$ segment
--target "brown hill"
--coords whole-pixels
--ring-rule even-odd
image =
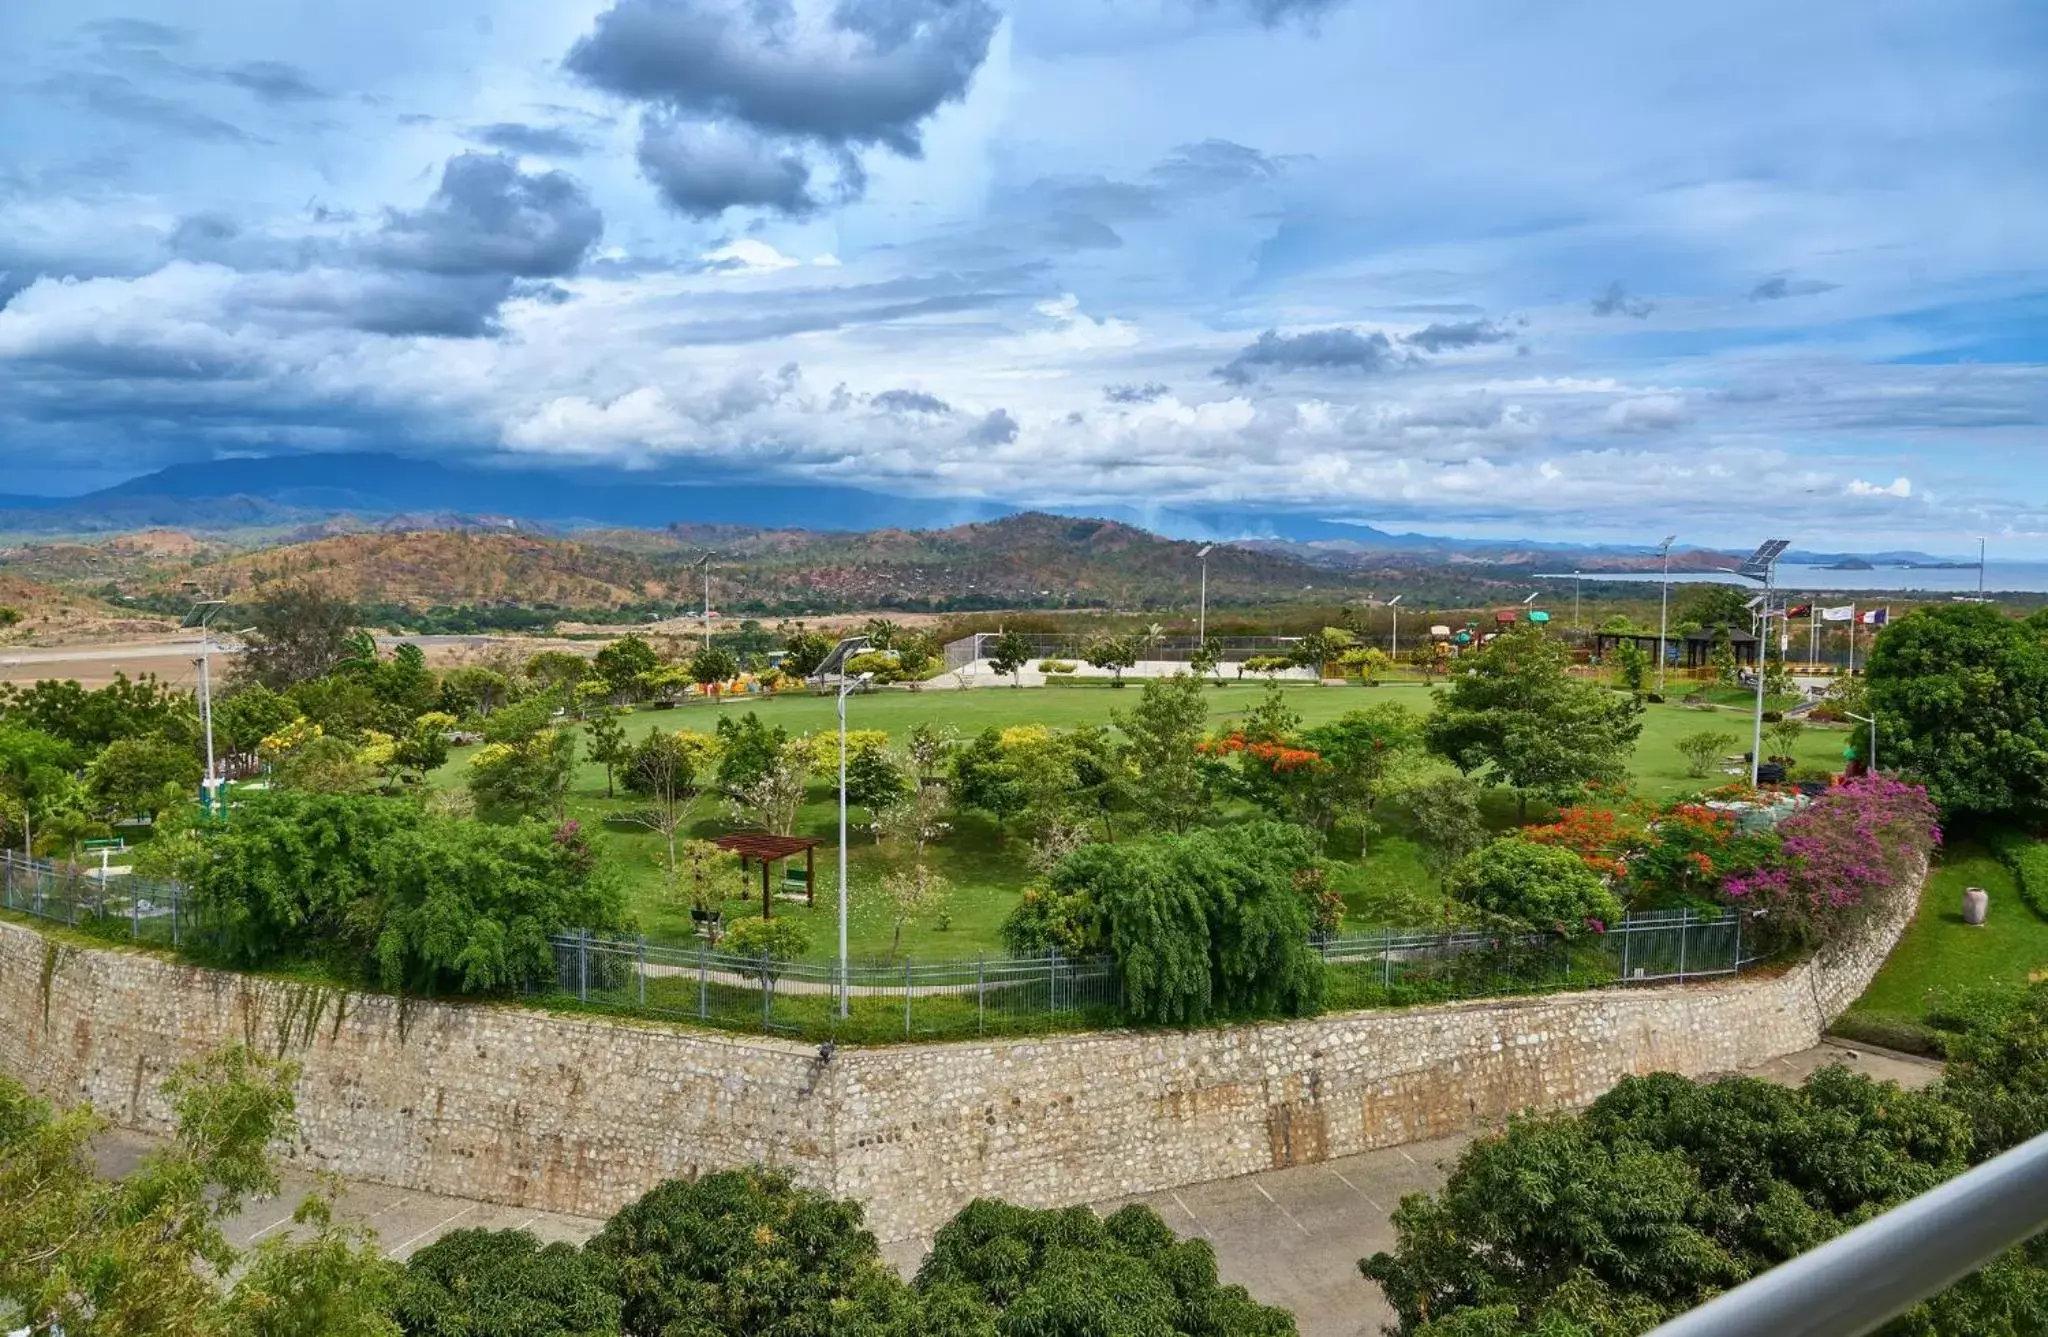
[[[249,553],[178,572],[175,585],[191,584],[224,597],[247,597],[281,585],[305,581],[360,604],[386,603],[418,608],[436,605],[554,605],[601,608],[668,596],[668,584],[660,568],[635,554],[579,543],[506,534],[419,531],[340,536]]]
[[[0,626],[0,643],[47,643],[58,640],[106,637],[170,631],[176,627],[176,620],[140,615],[91,596],[46,585],[0,569],[0,608],[10,608],[20,615],[19,620],[6,619],[11,625]]]

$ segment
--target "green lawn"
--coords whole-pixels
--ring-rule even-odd
[[[1918,912],[1875,980],[1840,1023],[1842,1031],[1878,1042],[1908,1043],[1923,1039],[1929,1007],[1940,993],[1974,986],[2024,983],[2048,969],[2048,923],[2029,909],[2020,898],[2009,870],[1984,846],[1973,841],[1958,841],[1943,853],[1940,865],[1928,882]],[[1987,924],[1975,928],[1962,922],[1961,899],[1965,887],[1983,886],[1992,898]]]
[[[935,863],[954,886],[944,903],[905,928],[904,946],[921,958],[968,957],[1000,950],[999,927],[1031,878],[1020,839],[1005,839],[986,821],[966,816],[935,850]],[[881,729],[898,739],[915,723],[945,722],[965,736],[987,727],[1034,723],[1058,727],[1109,723],[1112,710],[1135,705],[1138,690],[1104,684],[1040,689],[886,691],[849,700],[848,727]],[[1392,811],[1364,855],[1342,858],[1334,882],[1347,904],[1347,927],[1427,925],[1438,917],[1442,896],[1400,811]],[[606,799],[603,768],[585,762],[572,787],[569,815],[604,832],[627,877],[631,910],[650,939],[687,942],[693,934],[687,907],[665,897],[660,842],[653,834],[622,819],[638,805],[626,797]],[[1690,778],[1675,740],[1708,727],[1735,737],[1731,753],[1748,748],[1749,716],[1744,712],[1650,705],[1635,762],[1635,792],[1659,800],[1724,782],[1728,777]],[[837,727],[832,698],[804,695],[637,710],[624,721],[631,737],[656,727],[711,731],[719,713],[752,710],[795,735]],[[822,779],[813,783],[796,830],[827,842],[817,852],[817,907],[779,900],[776,912],[804,919],[820,954],[836,942],[836,794]],[[874,888],[883,870],[872,835],[857,828],[863,814],[855,810],[849,850],[849,944],[853,956],[882,955],[890,951],[894,922]],[[1430,696],[1417,685],[1342,686],[1285,686],[1291,704],[1310,726],[1389,699],[1425,713]],[[1264,683],[1226,684],[1208,692],[1212,721],[1220,725],[1250,710],[1264,694]],[[1810,728],[1796,749],[1803,765],[1838,766],[1842,731]],[[732,829],[723,805],[706,800],[691,833],[706,838]],[[458,749],[432,780],[439,786],[460,785],[471,749]],[[1488,795],[1487,817],[1499,829],[1513,824],[1513,803],[1505,793]]]

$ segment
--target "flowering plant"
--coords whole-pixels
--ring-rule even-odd
[[[1780,931],[1799,941],[1825,940],[1856,913],[1896,892],[1942,839],[1934,806],[1923,788],[1880,775],[1864,775],[1834,786],[1805,808],[1780,822],[1781,858],[1766,866],[1728,877],[1720,889],[1728,901],[1774,919]]]

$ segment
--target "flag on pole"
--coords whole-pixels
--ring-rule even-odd
[[[1785,610],[1784,615],[1787,619],[1811,616],[1813,609],[1813,605],[1809,603],[1791,606]]]
[[[1876,626],[1883,626],[1887,624],[1889,612],[1888,608],[1868,610],[1859,616],[1858,621],[1865,625]]]
[[[1839,622],[1851,621],[1855,615],[1855,609],[1853,605],[1823,607],[1818,614],[1822,621]]]

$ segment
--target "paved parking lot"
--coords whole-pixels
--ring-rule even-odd
[[[1147,1203],[1183,1236],[1207,1238],[1216,1250],[1223,1279],[1244,1285],[1262,1301],[1295,1311],[1303,1337],[1371,1337],[1392,1317],[1375,1287],[1358,1275],[1357,1260],[1394,1243],[1389,1216],[1404,1194],[1432,1190],[1442,1182],[1442,1166],[1469,1140],[1459,1136],[1372,1152],[1311,1166],[1294,1167],[1095,1204],[1104,1213],[1131,1201]],[[545,1240],[584,1241],[602,1226],[598,1220],[351,1182],[337,1205],[344,1216],[371,1224],[388,1255],[401,1260],[452,1228],[527,1228]],[[1909,1086],[1923,1085],[1939,1073],[1934,1063],[1832,1042],[1761,1066],[1752,1075],[1793,1083],[1824,1063],[1844,1063]],[[314,1185],[310,1176],[287,1173],[281,1197],[250,1205],[226,1232],[239,1247],[291,1228],[291,1209]],[[153,1143],[140,1135],[111,1131],[97,1146],[103,1166],[116,1174],[130,1167]],[[912,1275],[930,1245],[926,1238],[886,1243],[884,1253],[905,1276]]]

